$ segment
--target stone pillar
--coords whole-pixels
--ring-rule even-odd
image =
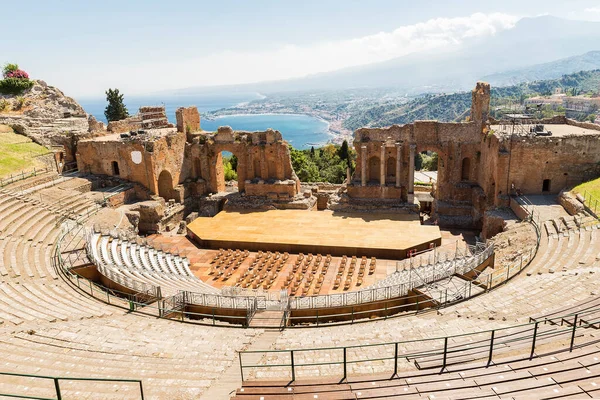
[[[364,146],[361,146],[361,186],[366,186],[367,180],[366,172],[367,160],[367,146],[362,145]]]
[[[410,146],[409,167],[409,171],[408,194],[410,195],[414,194],[414,167],[415,155],[416,145],[412,144]]]
[[[386,156],[385,149],[385,145],[383,142],[381,146],[380,168],[380,186],[385,186],[386,171],[385,154]]]
[[[401,177],[400,179],[401,171],[401,152],[402,146],[400,143],[396,143],[396,152],[397,150],[396,159],[396,181],[395,186],[399,188],[400,186],[401,188]]]

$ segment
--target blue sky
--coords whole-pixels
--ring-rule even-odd
[[[54,1],[38,1],[2,2],[3,34],[0,40],[0,63],[16,62],[31,75],[61,88],[68,94],[81,97],[101,97],[105,88],[117,86],[128,93],[135,94],[182,87],[254,82],[273,79],[282,79],[385,60],[412,52],[458,45],[467,37],[492,35],[512,27],[520,17],[548,14],[571,19],[600,20],[600,1],[563,0],[559,1],[470,1],[333,0],[271,1],[230,0],[210,1]]]

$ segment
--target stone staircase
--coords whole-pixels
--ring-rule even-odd
[[[250,322],[249,326],[252,328],[258,328],[256,327],[264,328],[279,329],[281,325],[284,314],[284,310],[257,310]]]

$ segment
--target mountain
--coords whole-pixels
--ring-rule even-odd
[[[513,85],[522,82],[528,82],[558,78],[562,75],[580,71],[586,71],[600,68],[600,51],[592,51],[581,55],[564,58],[559,60],[546,63],[538,64],[532,66],[484,76],[481,80],[489,83],[493,86],[502,86]]]
[[[317,75],[295,81],[305,89],[323,87],[334,89],[362,86],[397,86],[406,88],[410,92],[437,91],[449,91],[472,88],[475,82],[485,76],[510,70],[519,69],[600,49],[600,22],[574,21],[547,16],[532,18],[523,18],[511,29],[503,31],[494,36],[467,41],[455,51],[414,54],[375,64]],[[291,87],[291,82],[281,82],[282,88]]]

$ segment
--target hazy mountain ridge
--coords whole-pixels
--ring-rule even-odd
[[[581,71],[592,70],[600,68],[600,51],[591,51],[581,55],[566,58],[542,64],[538,64],[528,67],[485,76],[481,79],[495,86],[502,86],[513,85],[524,82],[553,79],[559,78],[563,75]]]

